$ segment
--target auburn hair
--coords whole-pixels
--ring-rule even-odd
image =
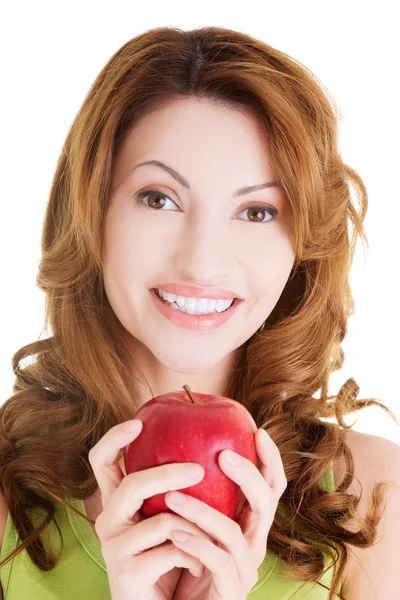
[[[92,520],[67,503],[63,495],[86,500],[99,489],[87,453],[111,427],[132,417],[132,411],[138,408],[137,384],[142,383],[154,395],[138,365],[133,365],[122,327],[108,302],[103,283],[103,228],[109,195],[113,160],[138,119],[177,98],[205,98],[229,109],[250,109],[259,122],[269,148],[272,171],[282,188],[294,214],[296,260],[282,294],[262,329],[245,342],[239,364],[233,373],[224,395],[241,403],[250,411],[258,427],[265,428],[280,450],[288,483],[280,500],[268,538],[268,548],[286,563],[288,578],[316,582],[325,571],[324,552],[335,569],[332,585],[328,598],[335,598],[348,557],[348,545],[367,548],[373,545],[384,507],[384,495],[391,482],[379,482],[373,490],[370,509],[364,519],[356,512],[361,496],[345,493],[354,478],[353,457],[343,438],[347,427],[343,416],[372,405],[380,406],[399,424],[393,412],[375,399],[357,399],[359,388],[353,378],[348,379],[334,397],[327,394],[329,375],[341,368],[345,359],[341,344],[346,335],[348,318],[355,310],[348,278],[358,237],[368,244],[363,225],[368,203],[366,187],[356,171],[344,163],[338,149],[338,125],[341,113],[322,83],[303,64],[262,41],[233,30],[212,26],[186,31],[173,27],[156,27],[137,36],[119,48],[97,76],[69,130],[54,175],[45,214],[41,244],[42,253],[36,283],[45,294],[45,320],[39,339],[20,348],[11,358],[15,380],[11,396],[0,406],[0,486],[21,544],[0,563],[0,567],[25,548],[33,563],[44,572],[55,568],[59,558],[43,542],[42,536],[52,519],[63,539],[55,518],[55,504],[39,492],[43,490],[93,524]],[[319,480],[332,464],[344,456],[347,474],[332,494],[320,488]],[[28,511],[40,507],[48,515],[35,530]],[[358,204],[352,203],[351,188]]]

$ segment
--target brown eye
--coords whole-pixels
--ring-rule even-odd
[[[175,202],[165,194],[156,190],[145,190],[137,194],[136,198],[143,204],[144,199],[146,201],[145,206],[150,209],[161,210],[165,206],[168,201],[172,202],[176,206],[177,206]],[[249,211],[249,222],[263,224],[275,219],[278,214],[277,210],[266,205],[252,205],[242,210],[241,212]],[[270,218],[269,217],[266,221],[265,218],[268,214]]]
[[[147,198],[151,196],[155,197],[155,200],[153,200],[149,201],[149,205],[145,204],[150,208],[160,208],[161,203],[161,207],[165,206],[165,200],[164,202],[160,201],[160,197],[165,199],[166,198],[172,202],[174,202],[163,193],[158,191],[148,190],[139,193],[137,196],[140,199]]]
[[[252,206],[245,209],[241,212],[249,211],[249,215],[250,221],[260,223],[268,222],[274,219],[278,213],[277,210],[270,207],[263,205],[258,206]],[[267,222],[262,219],[265,218],[265,214],[268,214],[271,218],[267,219]]]

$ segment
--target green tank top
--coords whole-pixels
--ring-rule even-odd
[[[101,546],[89,523],[63,504],[56,502],[56,519],[63,536],[63,546],[57,566],[51,572],[42,572],[33,564],[25,549],[0,569],[0,580],[4,594],[4,600],[69,600],[77,598],[90,598],[90,600],[111,600],[105,561],[101,553]],[[296,592],[293,600],[327,600],[329,592],[315,583],[284,579],[280,574],[280,558],[268,552],[258,569],[259,578],[246,598],[250,600],[264,600],[269,597],[278,600],[288,600]],[[8,512],[3,542],[0,552],[0,562],[21,543]],[[48,529],[41,537],[48,535],[44,540],[45,544],[49,542],[57,555],[61,548],[61,541],[55,525],[52,521]],[[332,465],[320,481],[320,487],[329,492],[335,491]],[[85,515],[84,501],[67,496],[67,501]],[[333,574],[332,566],[319,581],[330,587]],[[43,521],[43,512],[40,508],[41,513],[31,512],[33,524],[37,526]]]

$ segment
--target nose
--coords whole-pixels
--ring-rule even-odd
[[[178,271],[186,274],[186,277],[200,285],[209,286],[217,286],[228,281],[232,276],[235,258],[231,242],[227,239],[228,233],[224,234],[223,227],[219,224],[210,225],[202,220],[191,227],[187,227],[185,234],[178,242],[175,258],[175,265]]]

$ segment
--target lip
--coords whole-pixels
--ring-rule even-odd
[[[162,289],[167,292],[182,296],[187,296],[197,298],[233,299],[244,300],[242,297],[232,290],[220,288],[208,288],[186,284],[174,283],[161,283],[159,284],[155,284],[153,288],[149,289]]]
[[[231,307],[227,310],[221,313],[216,312],[211,314],[198,315],[194,315],[180,311],[167,303],[163,302],[157,295],[154,288],[150,288],[150,294],[151,298],[159,312],[168,320],[181,328],[200,331],[216,329],[233,317],[240,306],[244,302],[243,300],[235,299]]]

